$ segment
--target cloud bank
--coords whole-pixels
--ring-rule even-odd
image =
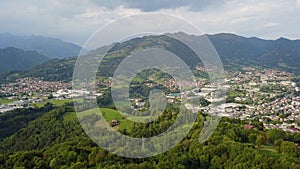
[[[134,0],[123,1],[119,0],[113,1],[104,0],[100,1],[93,0],[79,1],[67,0],[63,1],[57,0],[43,0],[45,1],[31,0],[26,1],[18,0],[13,1],[0,1],[1,10],[0,11],[0,24],[1,22],[0,32],[7,32],[19,35],[29,35],[34,34],[60,38],[66,41],[70,41],[81,45],[86,41],[89,36],[99,28],[123,16],[148,12],[161,12],[178,16],[192,23],[205,33],[229,32],[247,36],[256,36],[269,39],[275,39],[282,36],[293,39],[300,39],[300,33],[299,29],[300,25],[300,0],[294,0],[289,1],[281,0],[267,0],[263,1],[257,0],[244,0],[246,1],[232,0],[225,1],[223,0],[193,0],[189,1],[173,0],[134,1]]]

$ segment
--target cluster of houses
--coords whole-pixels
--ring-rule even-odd
[[[296,131],[300,131],[300,126],[297,125],[296,121],[300,121],[300,97],[293,93],[299,91],[299,87],[295,83],[291,81],[293,74],[284,71],[276,70],[258,70],[251,68],[245,68],[243,73],[241,72],[235,73],[237,72],[232,73],[232,77],[227,80],[231,85],[230,90],[235,91],[244,91],[244,94],[235,98],[234,100],[235,104],[229,104],[225,105],[225,111],[224,115],[229,117],[243,119],[253,119],[259,117],[260,121],[263,123],[266,128],[277,128],[282,130],[295,132]],[[268,92],[262,91],[261,88],[267,85],[277,85],[280,90],[271,90]],[[239,104],[246,100],[250,100],[252,103],[244,104]]]
[[[232,102],[228,103],[224,102],[223,98],[214,98],[214,93],[217,89],[200,80],[197,84],[201,90],[198,92],[195,90],[191,90],[191,96],[185,93],[173,93],[166,95],[168,103],[177,103],[181,101],[182,95],[186,98],[198,97],[202,97],[212,103],[215,102],[219,102],[218,106],[209,105],[204,107],[199,105],[185,104],[186,107],[194,112],[202,111],[206,112],[215,113],[216,115],[245,120],[252,120],[258,117],[266,128],[276,128],[293,132],[300,132],[300,126],[295,122],[300,121],[300,97],[292,93],[299,91],[299,85],[298,87],[295,82],[290,81],[294,75],[285,71],[268,69],[264,70],[259,70],[251,68],[244,68],[244,72],[228,72],[229,76],[226,80],[227,84],[225,87],[228,91],[242,91],[240,96],[236,96]],[[173,89],[179,84],[170,79],[164,85],[170,89]],[[272,89],[269,91],[263,91],[262,88],[269,85],[276,85],[279,90]],[[136,105],[140,104],[137,100]]]
[[[58,82],[54,82],[44,81],[37,78],[27,77],[29,78],[23,78],[17,79],[15,83],[2,84],[0,88],[0,93],[11,95],[21,95],[19,94],[27,95],[31,95],[35,93],[45,94],[49,94],[51,92],[58,91],[56,90],[63,89],[67,89],[71,88],[71,83]]]
[[[11,111],[17,109],[28,108],[32,107],[29,105],[32,103],[36,103],[43,102],[43,99],[35,98],[31,98],[33,99],[21,100],[17,101],[6,104],[1,104],[0,107],[0,114],[4,114]]]
[[[61,89],[57,91],[52,93],[52,96],[57,99],[71,99],[78,98],[93,99],[97,97],[102,95],[102,93],[93,92],[85,90],[77,90],[65,89]]]
[[[299,92],[299,86],[291,80],[294,75],[284,71],[269,69],[258,70],[246,66],[242,72],[227,72],[228,76],[225,80],[228,84],[224,87],[229,91],[238,91],[241,93],[228,103],[225,102],[223,98],[215,98],[213,94],[217,91],[216,87],[209,85],[207,79],[200,79],[196,82],[190,82],[186,81],[176,82],[173,78],[161,80],[156,83],[147,82],[148,87],[154,87],[159,84],[164,86],[175,93],[166,94],[167,102],[171,104],[176,103],[180,103],[182,98],[187,99],[197,97],[201,97],[212,103],[217,102],[223,102],[216,107],[211,105],[205,106],[188,104],[184,105],[195,113],[201,110],[208,112],[216,112],[220,116],[226,116],[232,118],[246,119],[250,120],[258,117],[266,128],[276,128],[288,131],[300,131],[300,126],[295,122],[300,121],[300,97],[293,93]],[[31,95],[34,93],[39,93],[43,96],[49,96],[50,93],[54,99],[65,99],[80,98],[93,99],[103,94],[84,90],[71,90],[71,83],[55,82],[49,82],[34,78],[23,78],[14,83],[2,84],[0,88],[0,93],[18,96],[19,94]],[[31,103],[42,102],[42,99],[31,99],[21,100],[23,96],[18,101],[0,105],[0,113],[4,113],[19,108],[26,108]],[[145,100],[139,98],[130,99],[136,109],[141,108],[145,106]],[[201,90],[195,89],[184,92],[178,93],[178,85],[191,86],[196,86]],[[96,82],[96,86],[110,87],[111,83],[111,78]],[[197,66],[197,70],[205,71],[205,69]],[[112,122],[113,125],[117,125],[119,122]],[[268,91],[262,90],[264,88],[270,89]],[[155,81],[153,78],[149,80]],[[275,88],[267,88],[270,86]]]

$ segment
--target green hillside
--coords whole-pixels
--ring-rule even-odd
[[[78,122],[72,106],[65,105],[57,107],[34,120],[30,121],[26,126],[0,143],[1,150],[0,159],[0,168],[41,168],[45,169],[49,168],[254,168],[299,168],[300,164],[300,148],[293,143],[300,143],[300,133],[287,133],[277,130],[259,130],[261,123],[257,123],[255,129],[246,129],[243,127],[244,121],[232,119],[223,118],[217,129],[211,138],[207,141],[201,144],[198,141],[199,134],[202,128],[202,122],[203,116],[199,115],[198,119],[190,133],[176,146],[170,150],[162,154],[150,158],[136,159],[126,158],[114,155],[104,150],[91,141],[83,131]],[[126,119],[123,121],[115,110],[107,109],[102,109],[108,121],[112,119],[120,119],[120,126],[115,129],[124,134],[136,137],[158,134],[166,129],[176,117],[171,112],[175,110],[169,106],[165,112],[157,121],[145,124],[130,124],[126,123]],[[124,130],[121,125],[122,123],[132,130]],[[23,120],[21,119],[11,119],[14,120]]]
[[[300,41],[281,38],[277,40],[265,40],[257,38],[247,38],[231,34],[218,34],[214,35],[207,35],[216,49],[225,68],[239,70],[243,66],[249,66],[280,69],[300,74]],[[198,65],[201,65],[201,60],[186,46],[182,42],[164,35],[159,36],[147,36],[133,39],[120,43],[116,43],[102,61],[98,73],[99,76],[111,76],[116,68],[121,62],[122,60],[135,51],[145,47],[149,48],[153,47],[165,49],[179,56],[185,63],[191,67]],[[76,61],[76,57],[63,59],[54,59],[25,71],[13,72],[9,72],[0,75],[2,82],[20,77],[30,76],[44,78],[45,80],[56,81],[70,81],[72,77],[74,65]],[[90,56],[97,54],[97,50],[101,50],[101,48],[90,52]],[[182,34],[182,35],[192,39],[199,37]],[[99,62],[96,57],[95,64]]]
[[[17,48],[9,47],[10,48],[0,49],[0,61],[1,59],[0,66],[0,73],[3,73],[4,71],[17,70],[24,70],[34,66],[40,64],[49,60],[50,59],[34,51],[25,51]]]

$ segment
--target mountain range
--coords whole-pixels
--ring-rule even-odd
[[[72,43],[62,41],[62,40],[58,39],[41,36],[34,36],[36,35],[28,36],[19,36],[8,33],[0,33],[0,48],[4,48],[11,47],[19,48],[25,50],[32,50],[37,51],[37,52],[50,58],[64,58],[69,57],[76,56],[80,53],[81,47]]]
[[[208,37],[211,41],[219,54],[222,61],[225,66],[237,66],[241,65],[246,66],[255,66],[281,69],[293,72],[298,74],[300,70],[300,40],[290,40],[282,37],[278,39],[274,40],[266,40],[255,37],[247,38],[240,36],[232,34],[221,33],[221,34],[212,35],[208,35]]]
[[[49,60],[51,60],[49,58],[43,55],[42,55],[35,51],[24,51],[24,50],[12,47],[7,47],[9,48],[1,49],[0,50],[0,61],[1,59],[0,66],[0,72],[12,70],[24,70],[36,65],[40,64]]]
[[[230,69],[241,70],[240,68],[244,66],[252,66],[262,68],[272,68],[279,69],[295,73],[296,74],[300,74],[300,40],[290,40],[285,38],[281,38],[274,40],[266,40],[255,37],[248,38],[234,34],[220,33],[221,34],[207,35],[207,36],[214,46],[220,57],[225,69]],[[201,64],[201,62],[194,52],[181,42],[173,38],[163,35],[158,36],[147,36],[135,38],[121,43],[115,43],[113,48],[109,52],[106,57],[102,60],[100,73],[97,73],[101,76],[112,76],[113,71],[123,59],[131,53],[138,49],[146,47],[159,47],[169,51],[177,55],[191,67]],[[51,60],[28,70],[19,72],[17,77],[31,76],[38,77],[42,77],[46,80],[59,80],[70,81],[72,78],[72,73],[74,65],[76,61],[76,57],[71,57],[71,58]],[[1,81],[11,77],[12,74],[16,77],[14,73],[7,73],[1,76]],[[179,33],[192,40],[200,37]],[[88,53],[93,54],[97,53],[97,50],[101,50],[102,48],[97,49]],[[98,63],[96,59],[94,63]]]

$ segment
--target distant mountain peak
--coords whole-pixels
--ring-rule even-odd
[[[13,70],[25,70],[31,67],[42,63],[49,60],[50,59],[43,55],[42,55],[35,51],[30,50],[28,51],[24,51],[24,50],[13,47],[7,47],[9,48],[1,49],[0,50],[0,61],[1,59],[0,66],[0,72],[8,71]]]
[[[77,56],[81,50],[81,47],[72,43],[68,42],[65,42],[60,39],[55,38],[51,38],[38,35],[22,36],[15,35],[5,32],[7,33],[0,33],[0,48],[14,47],[19,48],[25,50],[34,50],[50,58],[64,58],[68,57]]]
[[[293,41],[284,37],[279,37],[281,38],[276,39],[276,41],[290,41],[288,42]]]

